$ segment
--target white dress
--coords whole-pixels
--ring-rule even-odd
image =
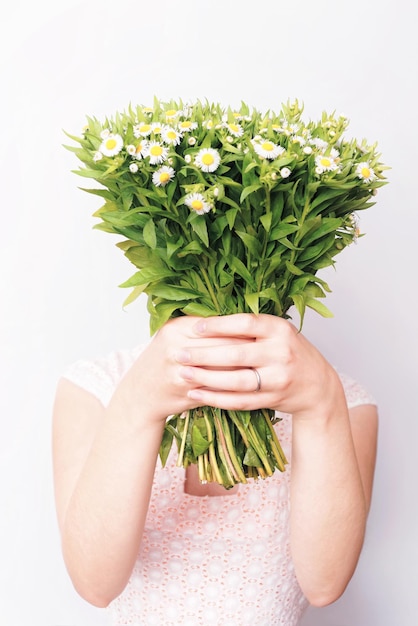
[[[108,608],[111,626],[296,626],[308,604],[297,582],[291,557],[289,539],[289,489],[291,462],[283,474],[277,471],[268,479],[241,485],[235,493],[227,496],[193,496],[184,492],[184,469],[175,467],[176,450],[174,445],[165,468],[158,461],[144,535],[134,569],[125,590]],[[118,382],[140,352],[138,348],[111,353],[105,358],[94,361],[78,361],[69,368],[65,377],[95,395],[104,405],[108,403]],[[349,407],[375,402],[360,385],[345,375],[340,374]],[[291,461],[291,417],[285,415],[275,428],[287,458]]]

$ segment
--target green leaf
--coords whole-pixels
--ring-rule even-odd
[[[243,460],[243,464],[253,467],[261,467],[262,463],[259,457],[255,451],[250,445],[247,449],[246,453]]]
[[[296,232],[299,228],[299,226],[295,224],[288,224],[282,222],[276,227],[271,230],[269,238],[270,241],[280,240],[286,238],[290,234]]]
[[[331,318],[333,317],[333,313],[321,302],[313,298],[307,298],[306,301],[306,305],[317,312],[322,316],[326,318]]]
[[[163,432],[162,440],[159,451],[159,454],[162,466],[165,467],[172,445],[173,438],[173,434],[172,429],[170,429],[166,426]]]
[[[258,315],[259,311],[259,294],[257,293],[245,293],[244,296],[245,301],[248,305],[250,309],[254,314]]]
[[[152,218],[150,218],[145,225],[143,231],[143,237],[145,242],[150,248],[154,250],[156,248],[157,242],[155,226],[154,222]]]
[[[240,259],[236,257],[232,256],[228,256],[227,261],[229,266],[234,273],[236,273],[243,278],[245,282],[246,282],[254,288],[255,288],[255,283],[254,279],[252,275]]]
[[[304,274],[303,270],[288,261],[285,261],[286,268],[287,268],[290,273],[295,275],[300,276]]]
[[[260,221],[266,231],[267,232],[271,231],[270,230],[273,216],[272,212],[265,214],[260,217]]]
[[[236,231],[236,233],[242,240],[245,246],[250,253],[256,258],[260,258],[262,254],[262,245],[259,239],[245,232],[240,231]]]
[[[303,295],[299,293],[300,294],[294,294],[290,296],[297,310],[300,317],[300,321],[299,330],[302,328],[306,309],[305,299]]]
[[[125,299],[123,303],[123,307],[127,306],[128,305],[137,299],[146,289],[149,283],[145,283],[145,284],[137,286],[132,290],[129,296]]]
[[[200,455],[205,453],[208,449],[211,443],[202,433],[201,430],[202,428],[206,433],[206,429],[204,420],[196,419],[193,424],[191,434],[191,443],[193,452],[196,457]],[[203,424],[199,425],[202,420]]]
[[[216,310],[213,304],[213,308],[210,307],[197,302],[190,302],[185,306],[181,309],[184,314],[189,315],[203,317],[207,317],[212,316],[218,312]]]
[[[174,273],[166,269],[147,267],[149,268],[144,268],[137,272],[130,278],[119,286],[122,287],[134,287],[138,285],[142,285],[148,283],[150,283],[172,277]]]
[[[249,195],[262,188],[262,185],[258,183],[259,184],[254,184],[244,188],[244,189],[241,194],[240,199],[240,203],[243,203],[244,201]]]
[[[195,213],[190,215],[188,221],[191,225],[193,230],[199,238],[205,245],[207,247],[209,247],[209,239],[205,215],[199,215]]]
[[[161,283],[157,283],[157,284],[149,286],[149,293],[155,296],[169,300],[176,300],[178,301],[199,298],[198,297],[202,294],[183,287]]]

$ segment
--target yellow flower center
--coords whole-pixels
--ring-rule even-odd
[[[363,178],[369,178],[371,173],[370,169],[367,167],[363,167],[361,170],[361,174]]]
[[[155,127],[154,126],[153,132],[156,134],[161,133],[161,127],[157,127],[159,126]]]
[[[162,152],[163,154],[163,150],[162,146],[156,145],[154,146],[152,146],[150,150],[150,154],[153,156],[161,156]]]
[[[139,154],[142,151],[143,147],[144,146],[140,143],[136,148],[135,152],[137,153],[135,154]]]
[[[207,128],[210,129],[212,128],[214,124],[212,120],[209,120],[207,123]]]
[[[189,121],[183,121],[180,125],[181,128],[183,129],[187,129],[191,127],[191,122]]]
[[[191,207],[196,211],[202,210],[204,205],[203,206],[203,202],[200,200],[199,200],[196,199],[191,202]]]
[[[270,142],[264,142],[262,145],[262,149],[269,152],[273,150],[274,148],[274,144]]]
[[[177,111],[173,109],[171,109],[166,111],[166,117],[174,117],[177,113]]]
[[[112,150],[116,147],[117,143],[115,139],[113,138],[111,138],[107,140],[105,145],[108,150]]]
[[[229,124],[229,127],[231,131],[237,133],[239,130],[239,126],[235,124]]]
[[[170,180],[170,176],[169,173],[165,172],[162,172],[159,177],[160,181],[162,184],[166,183]]]
[[[144,133],[149,132],[151,128],[152,127],[148,124],[144,124],[140,126],[139,131],[139,132]]]
[[[321,166],[326,167],[330,167],[331,163],[331,160],[327,157],[322,157],[320,161]]]
[[[278,131],[280,128],[281,127],[277,124],[272,124],[272,128],[273,130]]]
[[[168,138],[173,140],[176,139],[177,135],[175,131],[169,131],[168,130],[167,135]]]
[[[213,155],[209,153],[205,153],[202,157],[202,163],[207,166],[209,166],[213,164],[214,162],[214,157]]]

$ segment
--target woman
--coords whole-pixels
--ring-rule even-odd
[[[377,412],[373,401],[359,385],[338,373],[317,350],[290,322],[271,315],[238,314],[204,319],[186,316],[170,320],[143,350],[116,353],[97,363],[77,363],[58,384],[54,413],[54,463],[56,502],[64,559],[76,590],[89,602],[100,607],[108,606],[114,624],[230,625],[295,626],[308,603],[321,607],[336,600],[343,592],[356,567],[362,546],[372,489],[377,433]],[[175,453],[161,469],[158,452],[167,415],[206,405],[236,410],[268,407],[286,415],[276,428],[290,463],[287,470],[264,480],[237,485],[228,491],[216,484],[200,485],[193,465],[186,470],[175,467]]]

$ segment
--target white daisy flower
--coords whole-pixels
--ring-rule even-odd
[[[312,145],[320,150],[324,150],[327,148],[328,144],[326,141],[320,138],[316,137],[317,138],[312,138],[310,142]]]
[[[357,166],[356,171],[356,173],[359,178],[363,179],[363,181],[368,183],[375,179],[376,175],[374,171],[368,162],[362,162]]]
[[[181,133],[175,129],[169,126],[164,126],[161,132],[161,135],[164,142],[171,145],[177,145],[181,143],[182,137]]]
[[[244,131],[241,125],[240,124],[232,123],[227,123],[226,122],[225,127],[233,137],[239,137],[243,135]]]
[[[155,186],[164,186],[168,184],[174,177],[176,171],[171,167],[167,166],[163,166],[153,173],[152,177],[152,181]]]
[[[146,156],[147,155],[148,143],[150,143],[146,140],[143,140],[139,142],[135,148],[135,152],[133,156],[138,160],[139,160]]]
[[[214,149],[210,148],[202,148],[198,153],[195,158],[195,163],[202,171],[207,172],[214,172],[218,167],[220,165],[221,159],[218,151]]]
[[[123,138],[118,134],[114,134],[110,133],[103,141],[98,150],[105,156],[111,157],[116,155],[120,152],[123,147]]]
[[[149,136],[151,134],[152,130],[152,125],[148,123],[140,123],[136,125],[135,125],[133,129],[134,136],[137,138]]]
[[[196,144],[196,138],[192,136],[188,138],[188,143],[191,147],[192,146]]]
[[[302,146],[305,145],[306,141],[305,138],[300,135],[294,135],[292,138],[292,142],[294,143],[298,143]]]
[[[197,123],[190,120],[184,120],[178,123],[178,128],[180,132],[186,132],[194,130],[197,128]]]
[[[213,128],[214,124],[213,120],[208,120],[205,122],[203,122],[203,125],[209,130]]]
[[[340,155],[340,153],[336,148],[332,148],[330,152],[330,156],[334,159],[338,159]]]
[[[163,127],[160,123],[155,122],[151,124],[152,133],[155,134],[161,134]]]
[[[163,162],[167,159],[168,155],[168,148],[164,146],[157,142],[149,142],[146,152],[146,156],[148,156],[150,160],[150,164],[159,164]]]
[[[100,138],[104,140],[105,139],[110,135],[110,129],[106,128],[107,129],[103,129],[100,133]]]
[[[303,151],[305,154],[310,155],[313,151],[312,147],[309,146],[305,146],[303,149]]]
[[[338,165],[335,160],[331,155],[319,155],[315,157],[316,171],[318,174],[328,171],[334,171],[338,169]]]
[[[291,174],[291,170],[287,167],[282,167],[280,171],[280,174],[282,178],[288,178]]]
[[[277,123],[273,123],[271,127],[273,131],[278,132],[283,132],[283,128],[278,124]]]
[[[138,164],[136,163],[131,163],[129,166],[129,171],[130,169],[131,173],[136,173],[138,170]]]
[[[192,158],[190,154],[186,154],[184,158],[185,162],[188,164],[190,164],[192,160]]]
[[[202,194],[198,193],[192,193],[187,196],[185,200],[185,204],[190,208],[200,215],[207,213],[211,210],[211,205],[207,202]]]
[[[252,141],[255,152],[260,156],[272,160],[276,158],[284,152],[284,148],[268,140],[263,140],[259,142],[257,141]]]
[[[134,156],[135,156],[136,152],[136,146],[132,144],[130,144],[126,146],[126,150],[129,155]]]
[[[103,155],[100,151],[96,151],[93,156],[93,161],[96,162],[100,161],[103,157]]]
[[[167,120],[171,120],[174,119],[180,115],[180,111],[179,111],[175,109],[170,109],[166,111],[165,112],[165,116]]]

